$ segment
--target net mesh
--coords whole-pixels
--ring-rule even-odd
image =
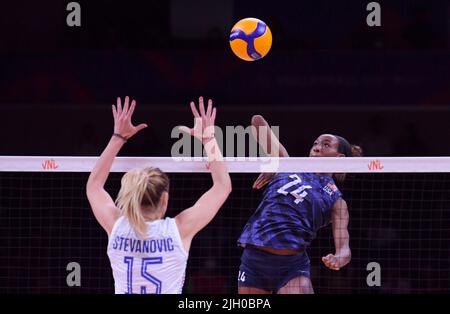
[[[450,290],[450,195],[449,191],[450,173],[351,173],[340,187],[348,204],[350,215],[349,231],[352,261],[338,272],[327,269],[321,261],[321,257],[334,252],[334,247],[331,226],[321,229],[308,251],[311,262],[311,278],[315,293],[444,293]],[[93,216],[85,195],[85,186],[89,172],[16,172],[1,171],[0,176],[0,253],[0,293],[114,293],[114,284],[108,258],[106,254],[107,236]],[[232,173],[233,192],[212,222],[194,238],[190,252],[184,289],[184,293],[236,293],[241,251],[236,242],[243,227],[261,200],[262,191],[251,190],[258,173]],[[171,181],[168,216],[174,217],[179,211],[192,205],[212,183],[209,173],[198,173],[186,168],[185,172],[169,173]],[[76,261],[81,267],[81,287],[69,287],[66,282],[68,272],[67,265]],[[377,262],[381,268],[381,286],[369,287],[367,264]],[[106,188],[114,197],[118,193],[122,172],[110,173]]]

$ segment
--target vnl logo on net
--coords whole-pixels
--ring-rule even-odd
[[[48,159],[44,161],[43,161],[41,165],[43,170],[55,170],[59,168],[59,166],[55,160],[53,159]]]
[[[367,166],[370,171],[373,171],[380,170],[384,169],[384,166],[380,160],[371,160]]]
[[[267,134],[271,134],[279,140],[279,126],[271,126],[273,127],[263,126],[259,127],[257,131],[255,126],[226,126],[224,130],[216,125],[214,128],[214,136],[217,142],[221,152],[226,152],[223,157],[233,158],[237,161],[258,161],[258,157],[266,157],[266,151],[272,158],[266,158],[259,161],[257,172],[277,172],[279,168],[279,141],[270,139]],[[175,126],[171,132],[171,137],[178,140],[171,146],[171,156],[174,161],[191,161],[195,158],[208,156],[207,152],[208,144],[204,148],[200,141],[196,140],[192,141],[192,136],[179,130],[179,126]],[[219,154],[217,161],[221,158]],[[245,156],[248,151],[248,157]],[[255,139],[257,136],[257,143]],[[258,144],[260,148],[258,151]]]

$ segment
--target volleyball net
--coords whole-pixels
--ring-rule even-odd
[[[321,257],[334,252],[334,243],[330,226],[319,231],[308,252],[311,262],[311,280],[316,293],[444,293],[450,290],[450,157],[379,157],[373,158],[280,158],[276,160],[278,172],[295,172],[348,173],[345,183],[338,185],[348,204],[350,216],[349,230],[352,261],[338,272],[329,269],[321,262]],[[94,218],[86,197],[85,188],[88,177],[97,157],[2,156],[0,160],[0,293],[114,293],[114,284],[109,261],[106,253],[107,235]],[[236,293],[241,250],[237,245],[237,240],[245,224],[259,204],[263,192],[251,188],[260,172],[272,172],[271,158],[228,158],[227,162],[233,185],[232,193],[213,221],[194,238],[189,256],[184,293]],[[171,158],[149,158],[117,157],[105,188],[115,199],[123,173],[131,169],[149,166],[158,167],[169,174],[171,180],[169,206],[167,215],[172,217],[195,202],[212,185],[211,177],[202,159],[178,160]],[[66,280],[69,273],[67,266],[74,262],[79,263],[81,271],[81,286],[69,287]],[[380,276],[379,285],[371,285],[369,279],[373,263],[379,264]]]

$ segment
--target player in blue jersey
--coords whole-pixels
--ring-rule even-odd
[[[280,173],[276,174],[261,174],[252,186],[257,190],[267,185],[262,201],[245,226],[237,243],[243,248],[238,279],[238,289],[240,294],[277,293],[281,294],[292,293],[314,293],[310,278],[310,262],[306,250],[316,235],[317,231],[331,222],[335,246],[335,253],[322,257],[323,263],[332,270],[338,270],[350,262],[351,252],[349,245],[348,221],[349,217],[347,205],[334,181],[333,176],[340,182],[345,178],[345,174],[319,173]],[[360,147],[349,144],[347,140],[337,135],[322,134],[315,140],[310,152],[310,157],[342,157],[361,156],[362,152]],[[267,143],[260,143],[268,156],[289,157],[286,149],[281,145],[264,118],[258,115],[252,118],[256,139],[265,138]]]

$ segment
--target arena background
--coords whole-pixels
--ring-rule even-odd
[[[120,156],[169,156],[173,142],[170,132],[175,125],[192,123],[188,103],[200,95],[213,98],[218,108],[217,126],[248,125],[252,114],[263,114],[271,124],[280,126],[280,138],[292,156],[305,156],[316,136],[324,132],[337,133],[362,146],[367,156],[449,156],[450,150],[447,139],[450,117],[450,3],[444,0],[424,1],[378,1],[382,8],[382,27],[370,28],[365,24],[367,1],[261,1],[255,2],[226,0],[168,1],[78,1],[82,9],[82,27],[70,28],[65,25],[67,0],[38,2],[18,1],[2,4],[3,17],[0,21],[0,127],[2,156],[99,156],[112,131],[110,108],[116,97],[129,95],[139,102],[134,121],[149,123],[149,127],[126,145]],[[350,207],[350,230],[353,259],[350,265],[338,273],[327,270],[320,262],[320,256],[333,252],[331,229],[322,230],[309,252],[312,262],[313,284],[317,293],[448,293],[450,286],[450,199],[448,174],[352,175],[343,188]],[[10,173],[0,173],[0,252],[0,293],[113,293],[113,281],[106,253],[106,236],[91,213],[83,191],[88,174]],[[240,230],[257,205],[261,194],[250,189],[256,175],[233,174],[233,193],[215,220],[194,241],[186,278],[185,293],[235,293],[240,250],[235,246]],[[229,30],[236,21],[249,16],[263,19],[271,28],[274,38],[272,50],[264,59],[251,63],[239,60],[230,51],[228,41]],[[210,182],[207,174],[172,174],[170,216],[192,204]],[[382,287],[367,287],[365,266],[372,261],[378,261],[384,268]],[[66,284],[66,264],[78,261],[82,268],[82,287],[69,288]],[[120,174],[112,174],[108,189],[114,193],[118,190]]]

